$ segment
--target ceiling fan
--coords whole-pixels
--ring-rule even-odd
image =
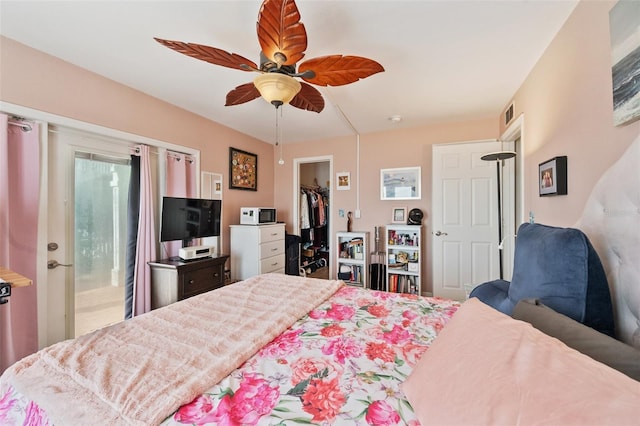
[[[262,96],[277,108],[286,103],[304,110],[320,112],[324,109],[324,100],[320,92],[308,83],[321,86],[338,86],[352,83],[385,70],[377,61],[357,56],[331,55],[309,59],[295,66],[305,55],[307,44],[307,37],[304,25],[300,20],[300,14],[294,0],[264,0],[258,14],[257,33],[261,49],[259,66],[252,61],[240,55],[205,45],[154,38],[163,45],[188,56],[214,64],[243,71],[261,73],[253,82],[241,85],[227,93],[225,106],[239,105]],[[304,80],[300,82],[296,78]]]

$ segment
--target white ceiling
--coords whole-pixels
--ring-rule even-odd
[[[385,66],[385,71],[347,86],[319,88],[327,104],[321,114],[285,107],[280,121],[283,143],[315,140],[357,133],[363,134],[401,127],[415,127],[437,122],[470,120],[498,116],[575,7],[578,0],[341,0],[298,0],[297,4],[309,38],[305,59],[331,54],[357,55],[373,59]],[[226,93],[238,85],[252,81],[256,74],[217,66],[179,54],[155,42],[154,37],[204,44],[240,54],[259,63],[259,47],[256,34],[256,22],[261,0],[203,1],[2,1],[0,5],[0,34],[257,138],[272,143],[275,138],[275,109],[261,99],[233,107],[224,107]],[[396,125],[388,119],[396,114],[403,120]]]

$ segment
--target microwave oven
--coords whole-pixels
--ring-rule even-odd
[[[240,220],[240,224],[245,225],[253,225],[272,224],[276,223],[276,208],[258,207],[242,207],[241,210]]]

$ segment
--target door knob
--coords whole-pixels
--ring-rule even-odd
[[[439,230],[435,232],[435,236],[444,236],[448,235],[448,233],[440,231],[441,230]]]
[[[59,266],[67,267],[71,267],[73,265],[71,264],[62,264],[55,260],[49,260],[47,263],[47,268],[50,269],[54,269]]]

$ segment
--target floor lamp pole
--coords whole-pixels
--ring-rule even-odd
[[[500,151],[487,154],[482,156],[481,159],[487,161],[495,161],[497,169],[497,191],[498,213],[498,244],[499,266],[499,278],[503,280],[503,263],[502,240],[503,240],[502,233],[502,203],[501,194],[502,190],[501,175],[501,168],[504,160],[507,159],[512,158],[517,154],[513,151]]]
[[[497,180],[497,192],[498,214],[498,243],[499,265],[499,277],[502,281],[503,277],[503,262],[502,239],[502,215],[501,184],[501,166],[502,160],[496,160]]]

